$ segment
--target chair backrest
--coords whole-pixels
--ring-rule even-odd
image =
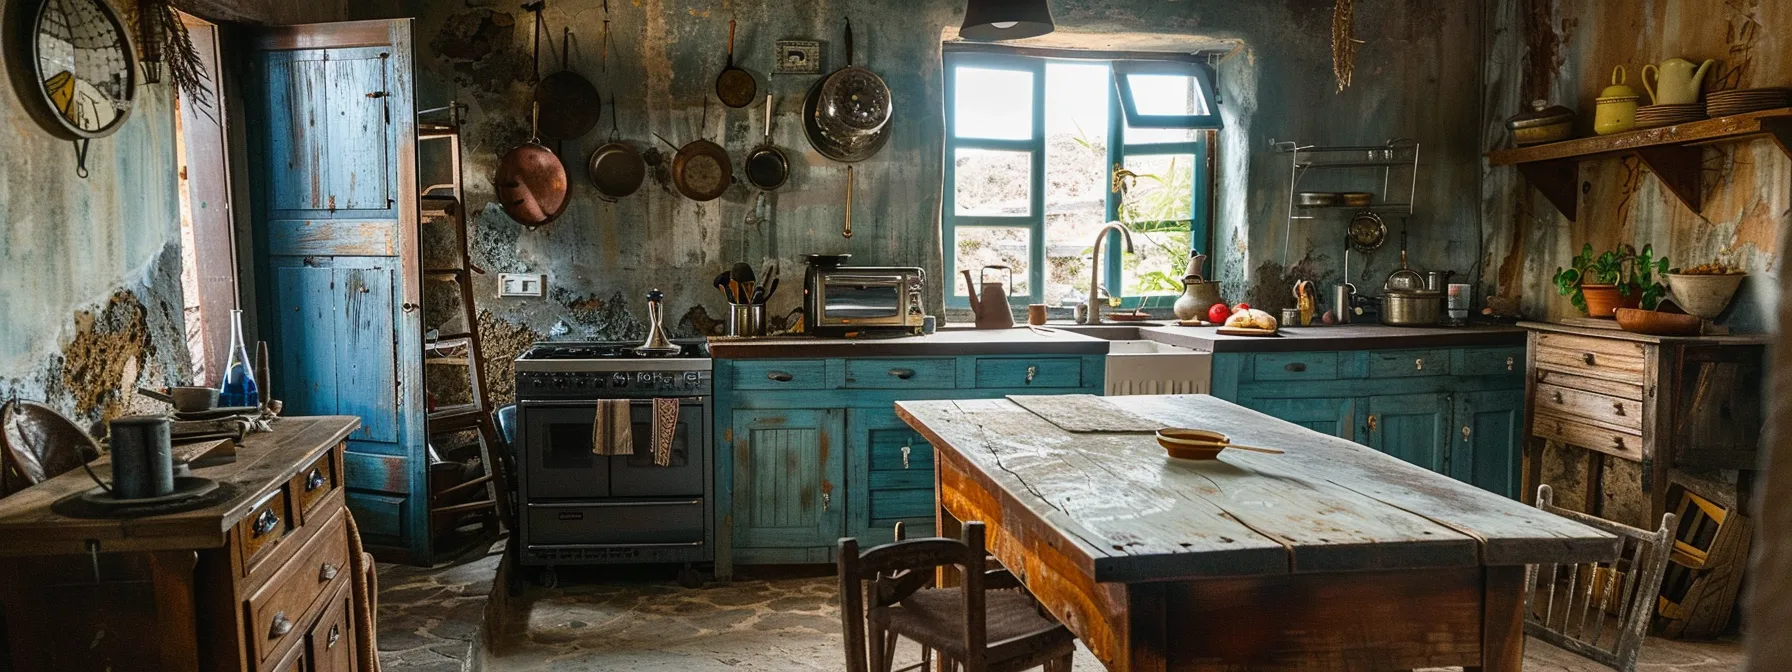
[[[75,423],[48,406],[34,402],[15,399],[0,406],[0,498],[62,474],[98,457],[100,451],[93,439]]]
[[[864,672],[869,668],[865,629],[866,595],[869,591],[872,608],[893,605],[933,582],[935,568],[954,566],[961,568],[966,660],[958,661],[970,669],[979,669],[986,643],[984,568],[986,551],[984,523],[973,521],[964,523],[962,540],[943,538],[902,539],[893,542],[860,551],[856,538],[842,538],[839,543],[837,562],[841,593],[841,613],[848,672]]]
[[[1540,485],[1536,505],[1541,510],[1568,518],[1620,537],[1620,557],[1613,562],[1566,565],[1535,565],[1527,567],[1525,621],[1525,633],[1622,672],[1633,670],[1653,612],[1672,545],[1675,517],[1673,513],[1664,514],[1659,530],[1651,532],[1555,506],[1550,485]]]

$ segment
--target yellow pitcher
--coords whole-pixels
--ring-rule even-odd
[[[1640,79],[1655,105],[1680,104],[1693,104],[1698,102],[1702,85],[1702,78],[1715,60],[1708,59],[1696,66],[1690,61],[1680,58],[1669,58],[1658,65],[1650,64],[1643,66]],[[1651,86],[1649,74],[1655,72],[1655,84]]]

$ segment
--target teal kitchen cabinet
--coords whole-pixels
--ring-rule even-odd
[[[1258,353],[1215,353],[1212,393],[1250,408],[1331,435],[1362,443],[1397,458],[1510,497],[1516,497],[1522,444],[1524,347],[1471,347]]]
[[[897,418],[892,407],[897,400],[998,398],[1011,394],[1102,394],[1105,355],[1031,354],[921,357],[721,358],[714,359],[715,407],[718,419],[717,453],[716,574],[727,581],[735,564],[831,563],[839,537],[854,536],[869,544],[886,543],[899,522],[911,536],[933,535],[935,504],[933,449],[929,443]]]

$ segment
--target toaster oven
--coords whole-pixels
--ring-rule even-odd
[[[822,267],[811,264],[805,273],[804,308],[807,333],[820,336],[838,336],[857,331],[884,330],[920,333],[925,317],[923,302],[924,271],[914,267],[858,267],[844,266]]]

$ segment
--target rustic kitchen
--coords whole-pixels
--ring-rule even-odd
[[[1792,224],[1792,3],[1769,0],[1282,0],[312,0],[0,0],[0,317],[0,670],[848,670],[1419,670],[1689,672],[1792,669],[1792,508],[1789,395],[1779,262]]]

